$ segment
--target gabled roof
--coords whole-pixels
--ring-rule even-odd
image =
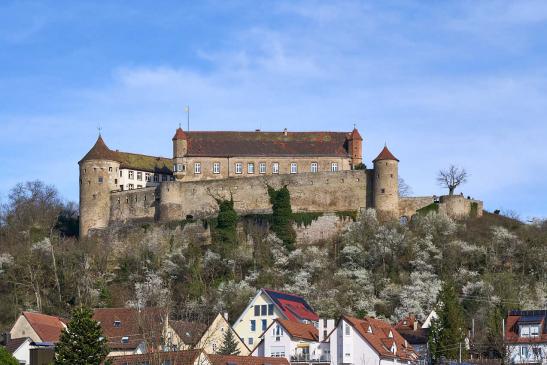
[[[31,342],[32,340],[28,337],[24,337],[20,338],[10,339],[5,346],[6,349],[10,354],[14,354],[26,341]]]
[[[348,142],[352,133],[344,132],[263,132],[259,131],[251,132],[229,131],[191,131],[185,133],[188,142],[187,155],[191,157],[258,157],[262,156],[281,157],[299,157],[316,156],[349,157]]]
[[[382,160],[392,160],[399,161],[389,150],[386,144],[378,156],[372,161],[375,162]]]
[[[288,360],[284,357],[267,357],[245,356],[226,355],[208,354],[207,356],[210,361],[212,365],[289,365]]]
[[[194,363],[202,353],[202,350],[197,349],[197,350],[174,351],[168,352],[154,352],[142,354],[132,355],[115,356],[107,358],[111,363],[111,365],[140,365],[147,361],[152,364],[156,362],[160,364],[167,360],[171,360],[171,365],[190,365]]]
[[[291,337],[302,339],[310,341],[319,341],[319,336],[318,330],[313,324],[307,324],[295,321],[279,319],[277,319],[273,322],[278,322],[286,331]]]
[[[66,320],[56,316],[52,316],[39,313],[29,312],[23,312],[22,314],[36,333],[40,338],[42,342],[55,342],[59,341],[61,333],[66,327]]]
[[[186,321],[182,320],[170,320],[169,325],[176,333],[184,344],[191,346],[193,346],[197,344],[209,326],[203,323]]]
[[[287,319],[295,321],[309,320],[310,321],[318,321],[319,317],[305,299],[300,296],[270,289],[263,288],[262,291],[268,295],[280,311],[284,314]]]
[[[364,338],[379,355],[380,357],[389,358],[397,358],[405,360],[416,360],[418,357],[411,346],[406,343],[404,338],[388,323],[374,318],[368,317],[361,319],[349,316],[342,316],[342,319],[349,323],[360,336]],[[390,350],[394,343],[397,349],[395,354]],[[369,327],[372,328],[372,333],[368,332]],[[393,337],[389,337],[390,332],[392,333]]]
[[[161,309],[157,308],[146,308],[139,310],[132,308],[94,308],[93,319],[100,323],[103,333],[108,340],[108,344],[111,349],[135,349],[142,343],[145,337],[149,338],[153,337],[159,339],[162,334],[164,315]],[[122,337],[128,337],[127,343],[122,343]]]
[[[526,310],[522,311],[518,310],[510,311],[506,319],[506,332],[505,337],[507,342],[512,343],[547,343],[547,310]],[[520,325],[531,325],[534,324],[539,325],[539,336],[531,337],[523,337],[519,336],[519,329]]]

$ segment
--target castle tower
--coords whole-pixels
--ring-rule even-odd
[[[362,142],[363,140],[358,131],[357,128],[354,128],[351,134],[350,138],[348,142],[348,149],[352,160],[351,164],[353,169],[358,166],[362,164]]]
[[[176,132],[172,140],[173,142],[173,162],[174,168],[173,170],[175,178],[178,180],[182,179],[186,175],[187,169],[186,156],[188,147],[187,140],[187,136],[180,126],[176,131]]]
[[[89,229],[94,228],[103,228],[108,226],[110,215],[110,192],[118,189],[118,182],[120,163],[118,162],[116,153],[108,148],[100,135],[95,144],[85,156],[79,161],[80,187],[80,194],[79,205],[80,213],[79,230],[81,238],[87,236]]]
[[[399,161],[389,150],[386,145],[377,157],[373,161],[374,166],[373,189],[373,203],[379,217],[389,219],[398,218],[399,207],[398,184],[398,165]]]

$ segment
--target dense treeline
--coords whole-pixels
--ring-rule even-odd
[[[482,218],[456,222],[443,215],[433,213],[417,217],[404,226],[398,223],[380,224],[371,209],[362,214],[346,233],[330,241],[311,246],[295,246],[290,235],[281,239],[267,230],[238,225],[232,201],[219,201],[220,213],[216,220],[202,223],[211,225],[213,239],[210,245],[201,236],[167,225],[135,225],[86,239],[76,239],[77,211],[75,205],[63,202],[56,190],[39,182],[16,185],[3,206],[0,222],[0,329],[9,327],[21,310],[31,309],[67,316],[76,305],[83,304],[91,307],[136,305],[169,307],[174,316],[194,319],[209,318],[219,311],[227,311],[232,318],[238,315],[258,288],[265,287],[287,290],[305,296],[322,316],[335,317],[341,314],[372,315],[395,321],[411,313],[423,319],[436,305],[443,283],[451,282],[466,326],[475,323],[475,350],[482,351],[499,349],[500,322],[506,311],[512,308],[532,309],[544,307],[546,302],[547,224],[544,220],[526,224],[497,215],[487,214]],[[287,226],[288,199],[280,192],[271,191],[272,203],[278,204],[277,229]]]

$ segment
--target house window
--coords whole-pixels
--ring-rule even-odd
[[[162,175],[162,182],[167,181],[168,177],[167,175]]]
[[[114,320],[113,326],[117,328],[121,327],[121,321],[117,320],[115,322]]]
[[[274,357],[285,357],[285,350],[284,346],[272,346],[271,349],[271,356]]]
[[[109,172],[112,172],[112,167],[110,167],[108,168]]]
[[[254,163],[248,163],[247,169],[247,173],[250,174],[254,174]]]
[[[277,324],[273,330],[273,335],[276,336],[281,336],[283,335],[283,331],[282,327],[278,324],[278,326]]]
[[[134,171],[129,171],[128,174],[129,179],[134,179]]]
[[[267,305],[265,304],[263,305],[261,305],[261,314],[262,316],[266,316],[267,314]]]
[[[293,174],[297,173],[297,163],[291,163],[290,166],[290,173]]]
[[[344,326],[345,331],[345,335],[348,336],[350,335],[350,328],[349,324],[345,323]]]
[[[216,353],[217,349],[217,345],[218,344],[214,343],[212,345],[213,352]]]
[[[268,304],[268,315],[273,315],[274,309],[274,305],[272,304]]]
[[[250,323],[250,329],[252,332],[256,331],[256,322],[255,320],[251,320]]]
[[[279,163],[275,162],[272,165],[272,173],[274,174],[278,174],[279,172]]]
[[[159,176],[158,174],[154,174],[153,181],[155,182],[159,182]]]
[[[151,180],[151,178],[150,173],[145,173],[145,178],[146,182],[150,182]]]
[[[128,184],[128,189],[130,190],[134,189],[134,185],[132,184]]]
[[[197,163],[194,163],[194,173],[196,174],[200,174],[201,172],[201,165],[198,161]]]
[[[139,189],[142,188],[142,185],[137,185],[138,190]]]
[[[326,330],[324,330],[323,333],[323,338],[326,339],[328,335],[328,331]]]
[[[266,172],[266,163],[262,162],[260,163],[259,164],[259,173],[261,174],[265,174]]]
[[[103,183],[103,177],[98,177],[98,183]]]
[[[261,330],[264,332],[267,328],[267,321],[266,319],[262,319],[262,326]]]
[[[175,165],[177,166],[177,171],[179,172],[183,172],[183,164],[179,164]]]
[[[316,162],[312,162],[311,165],[310,170],[312,173],[316,173],[318,170],[318,163]]]
[[[219,174],[220,172],[220,164],[219,162],[215,162],[214,164],[213,162],[213,173],[215,174]]]
[[[127,344],[129,341],[129,337],[127,336],[123,336],[121,340],[122,343]]]
[[[536,326],[531,326],[530,329],[530,336],[535,337],[539,336],[539,326],[535,325]]]
[[[175,181],[175,177],[172,175],[171,174],[169,178],[170,180],[171,181]]]
[[[138,181],[142,181],[142,172],[137,172],[137,179]]]
[[[253,339],[254,338],[250,337],[248,339],[248,344],[251,345],[253,344]]]
[[[237,174],[241,174],[242,172],[242,163],[236,163],[235,166],[235,173]]]
[[[123,170],[118,171],[120,172],[120,177],[123,177]]]
[[[260,316],[260,307],[259,305],[255,305],[254,308],[254,316]]]
[[[522,345],[520,349],[521,357],[526,358],[528,357],[528,349],[527,345]]]
[[[332,163],[331,164],[331,171],[333,172],[337,172],[338,170],[338,164],[334,162]]]

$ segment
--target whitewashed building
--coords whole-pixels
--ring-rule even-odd
[[[507,356],[510,363],[515,364],[547,364],[547,329],[546,325],[547,319],[547,310],[529,310],[527,311],[515,310],[508,313],[506,320],[505,327],[505,340],[507,348]]]

